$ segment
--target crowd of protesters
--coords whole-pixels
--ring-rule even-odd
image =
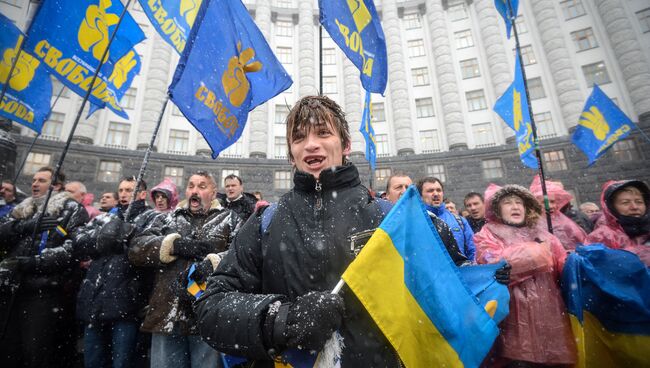
[[[371,232],[410,185],[416,185],[433,225],[456,266],[508,261],[493,277],[511,289],[510,313],[500,325],[501,331],[485,366],[570,366],[576,362],[576,348],[558,282],[567,254],[578,246],[597,243],[634,253],[650,266],[650,188],[639,180],[610,181],[603,186],[600,204],[585,202],[576,210],[570,204],[572,198],[560,182],[546,180],[553,233],[548,230],[540,180],[536,176],[528,189],[518,185],[488,186],[484,193],[470,192],[462,198],[446,198],[443,181],[433,177],[412,178],[399,172],[389,178],[381,199],[362,186],[356,167],[348,161],[350,142],[349,126],[339,106],[326,97],[305,97],[296,104],[287,117],[288,154],[295,169],[294,188],[273,204],[263,201],[261,192],[245,193],[242,179],[236,175],[225,176],[222,191],[209,171],[196,171],[188,177],[186,188],[178,188],[168,177],[148,191],[147,184],[126,176],[113,192],[100,193],[98,210],[92,206],[94,197],[79,180],[67,182],[62,172],[55,178],[53,168],[43,167],[33,175],[30,197],[21,196],[12,181],[2,181],[0,216],[0,367],[221,367],[218,351],[247,358],[256,367],[273,366],[273,359],[285,349],[297,347],[320,350],[333,331],[339,331],[345,342],[341,364],[348,367],[400,367],[399,357],[352,293],[329,293],[351,260],[348,237]],[[42,218],[41,212],[49,186],[55,189]],[[205,282],[197,301],[190,289]]]

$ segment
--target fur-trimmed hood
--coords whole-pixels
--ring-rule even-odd
[[[486,217],[488,221],[503,223],[503,220],[499,211],[499,201],[510,195],[515,195],[519,197],[523,200],[526,211],[525,218],[525,225],[532,228],[537,224],[542,212],[542,208],[532,193],[523,186],[511,184],[501,187],[491,183],[486,190],[485,195],[486,201]]]
[[[11,213],[11,216],[17,219],[23,219],[30,218],[41,211],[45,197],[35,199],[32,197],[28,197],[13,209]],[[48,204],[46,213],[57,218],[62,211],[67,200],[72,199],[72,197],[70,193],[64,191],[52,195]]]

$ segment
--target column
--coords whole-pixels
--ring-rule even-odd
[[[382,4],[383,20],[384,33],[386,37],[388,62],[388,74],[393,124],[396,146],[398,155],[407,155],[414,154],[414,143],[411,122],[411,115],[405,64],[402,46],[400,21],[398,15],[396,0],[384,0]]]
[[[268,104],[265,103],[255,108],[249,115],[250,133],[250,141],[249,150],[251,158],[266,158],[268,147]],[[271,9],[270,0],[258,0],[255,14],[255,21],[265,38],[269,41],[271,30]]]
[[[352,142],[352,154],[356,154],[365,155],[365,141],[359,130],[362,116],[363,100],[361,94],[363,93],[365,98],[365,90],[362,91],[360,79],[360,73],[356,66],[343,54],[344,76],[344,93],[346,118],[349,124],[349,128]]]
[[[299,57],[298,64],[298,78],[294,78],[294,84],[298,84],[299,98],[309,95],[316,95],[317,89],[315,75],[315,49],[316,45],[314,36],[315,26],[312,1],[299,1],[299,14],[298,33],[299,48],[298,53]]]

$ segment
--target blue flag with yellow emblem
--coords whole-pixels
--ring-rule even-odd
[[[371,100],[371,93],[366,90],[366,94],[361,124],[360,131],[364,137],[366,144],[366,149],[365,156],[371,167],[373,171],[376,166],[376,147],[375,134],[374,129],[372,125]]]
[[[12,65],[18,54],[21,45],[24,41],[24,35],[9,19],[0,14],[0,91],[9,80],[5,95],[0,103],[0,115],[19,123],[40,134],[44,122],[48,119],[50,112],[50,102],[52,94],[52,86],[50,77],[46,69],[41,66],[41,62],[23,50],[14,68],[10,79],[9,75]]]
[[[172,46],[176,52],[180,54],[184,49],[192,27],[203,0],[138,0],[143,10],[156,30],[166,42]]]
[[[342,277],[395,349],[407,367],[478,367],[486,356],[499,332],[497,325],[509,312],[509,293],[507,287],[495,281],[494,272],[506,262],[482,266],[456,267],[448,253],[425,208],[417,189],[412,184],[384,219],[360,253],[347,269]]]
[[[509,126],[515,131],[516,140],[521,162],[526,166],[533,169],[537,169],[538,165],[535,153],[535,145],[530,114],[529,115],[528,101],[526,93],[521,65],[519,61],[519,57],[516,57],[516,64],[514,80],[510,86],[500,98],[496,102],[493,109],[504,121]]]
[[[387,55],[385,38],[375,6],[372,0],[319,0],[320,16],[320,22],[327,31],[334,42],[342,49],[345,54],[360,71],[362,84],[365,90],[370,92],[384,94],[387,82]]]
[[[510,38],[513,25],[511,18],[516,18],[518,11],[519,0],[495,0],[495,6],[497,10],[504,20],[506,27],[507,34],[507,38]],[[512,14],[509,12],[512,11]]]
[[[187,44],[179,62],[169,92],[171,99],[185,116],[203,136],[213,151],[212,157],[216,158],[221,151],[235,142],[241,135],[250,111],[290,87],[293,82],[274,54],[243,4],[240,0],[203,0],[204,3],[198,13]]]
[[[119,0],[45,0],[39,9],[30,28],[25,49],[41,61],[56,78],[78,95],[83,96],[91,88],[90,84],[100,59],[109,43],[110,36],[114,31],[124,7]],[[127,12],[111,45],[105,62],[100,71],[89,98],[90,102],[99,107],[107,107],[122,117],[129,118],[125,110],[120,106],[119,101],[140,68],[140,59],[132,48],[146,37],[133,18]]]
[[[572,142],[586,154],[590,166],[615,143],[619,140],[628,136],[634,127],[633,123],[607,95],[594,83],[593,90],[585,105],[576,129],[572,136]]]

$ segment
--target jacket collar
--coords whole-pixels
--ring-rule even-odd
[[[447,211],[444,203],[442,203],[442,204],[438,206],[434,206],[426,204],[425,203],[425,208],[430,212],[439,217],[440,217]]]
[[[318,181],[321,185],[322,190],[326,191],[355,186],[361,184],[357,168],[351,164],[341,166],[336,166],[322,171]],[[294,175],[294,184],[296,190],[310,193],[316,191],[317,180],[314,176],[308,173],[300,171],[296,171]]]

